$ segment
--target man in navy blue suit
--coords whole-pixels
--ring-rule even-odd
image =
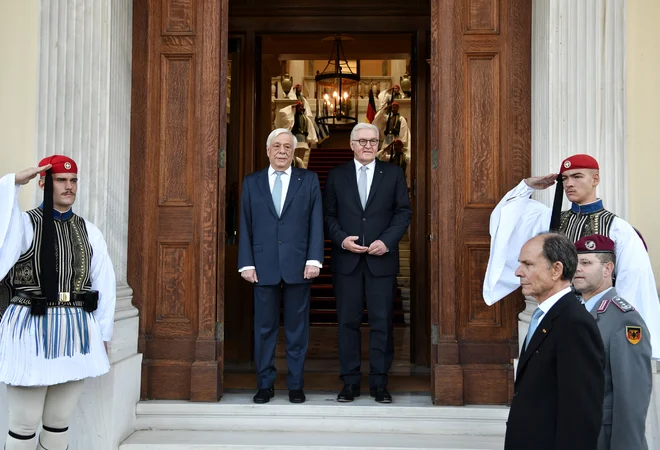
[[[286,336],[287,381],[290,403],[303,403],[305,399],[303,388],[303,373],[309,333],[309,303],[312,278],[319,276],[324,250],[322,200],[318,178],[315,173],[291,166],[297,141],[290,131],[279,127],[269,135],[266,146],[270,164],[268,168],[253,173],[244,178],[242,187],[239,252],[238,266],[242,277],[254,285],[254,336],[258,391],[252,400],[256,403],[267,403],[273,397],[276,372],[274,362],[280,319],[280,296],[284,303],[284,325]]]

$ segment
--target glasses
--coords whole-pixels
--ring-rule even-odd
[[[380,140],[375,138],[370,140],[364,139],[352,140],[352,142],[358,142],[360,146],[365,147],[366,147],[369,143],[371,147],[378,145],[379,141]]]

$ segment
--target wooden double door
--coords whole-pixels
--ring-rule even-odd
[[[227,295],[241,295],[239,286],[227,285],[226,264],[231,258],[226,234],[229,160],[244,174],[258,167],[254,150],[263,147],[249,127],[242,125],[228,130],[238,136],[240,144],[227,149],[228,52],[229,34],[244,36],[248,51],[255,52],[256,35],[271,33],[407,33],[414,37],[413,75],[416,100],[411,119],[416,145],[413,232],[412,237],[413,294],[418,305],[417,330],[416,360],[429,363],[434,404],[508,404],[512,392],[513,374],[512,358],[517,356],[517,313],[522,307],[521,297],[514,295],[489,308],[482,300],[481,289],[489,252],[488,216],[503,193],[529,173],[531,150],[531,2],[524,0],[322,0],[311,3],[297,0],[134,0],[133,25],[133,75],[128,279],[140,314],[139,351],[143,353],[142,397],[153,399],[189,399],[195,401],[215,401],[222,396],[225,357],[225,310]],[[247,88],[241,98],[247,119],[258,117],[256,95]],[[254,79],[255,66],[243,60],[245,79]]]

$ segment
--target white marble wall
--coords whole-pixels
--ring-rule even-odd
[[[626,15],[625,0],[533,0],[532,53],[532,175],[543,175],[558,171],[562,160],[574,153],[588,153],[597,159],[601,167],[601,182],[597,194],[604,199],[605,207],[625,219],[627,215],[626,127]],[[552,188],[536,194],[538,199],[551,207],[554,192]]]
[[[79,168],[79,190],[74,210],[98,226],[105,236],[118,281],[114,336],[110,348],[111,372],[105,376],[88,380],[71,428],[71,450],[93,449],[106,450],[117,449],[119,443],[135,429],[135,406],[139,397],[141,355],[137,353],[138,311],[132,304],[132,291],[126,282],[129,178],[132,39],[132,0],[41,0],[40,6],[37,114],[37,159],[56,153],[69,155],[77,161]],[[6,431],[5,387],[0,392],[0,433]]]

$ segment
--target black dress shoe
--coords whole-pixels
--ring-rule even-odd
[[[300,390],[289,390],[289,401],[292,403],[304,403],[306,399],[306,397],[302,389],[298,389]]]
[[[271,400],[270,399],[274,397],[274,389],[272,388],[269,388],[265,389],[259,389],[258,391],[253,398],[253,402],[257,404],[263,404],[267,403]]]
[[[370,390],[370,396],[374,398],[376,402],[381,403],[392,403],[392,397],[388,391],[385,387],[371,387]]]
[[[345,386],[338,395],[337,400],[339,402],[352,402],[355,398],[360,396],[360,389],[359,385],[351,384]]]

